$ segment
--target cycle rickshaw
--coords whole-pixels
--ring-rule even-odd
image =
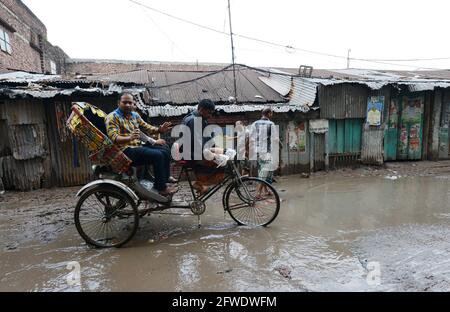
[[[185,177],[190,190],[189,199],[181,201],[176,201],[172,198],[162,196],[153,189],[153,183],[149,180],[138,179],[137,169],[131,166],[131,162],[109,139],[105,134],[104,121],[105,113],[89,103],[78,102],[73,104],[71,117],[67,120],[67,125],[76,138],[82,142],[89,150],[95,180],[81,188],[77,194],[78,199],[74,215],[77,231],[87,244],[98,248],[121,247],[131,240],[138,229],[140,218],[149,215],[171,209],[185,209],[197,217],[200,227],[200,216],[204,214],[206,209],[206,201],[223,187],[222,204],[224,209],[238,225],[257,226],[266,226],[274,221],[280,211],[280,199],[276,190],[264,180],[251,177],[241,177],[233,159],[226,160],[224,168],[224,179],[200,196],[194,191],[192,175],[196,172],[186,161],[180,161],[176,165],[181,166],[180,177]],[[263,197],[257,196],[257,189],[264,185],[269,194]]]

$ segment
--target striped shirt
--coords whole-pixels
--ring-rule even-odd
[[[144,121],[138,113],[132,112],[126,115],[118,108],[107,116],[105,121],[107,130],[107,134],[110,139],[115,143],[118,136],[130,136],[135,129],[139,129],[151,136],[151,135],[159,133],[159,128],[150,125]],[[141,139],[136,139],[134,140],[118,146],[123,150],[129,147],[141,147]]]
[[[271,153],[271,134],[272,126],[276,126],[273,122],[268,119],[260,119],[252,124],[250,127],[250,140],[253,140],[255,143],[256,152],[258,153]]]

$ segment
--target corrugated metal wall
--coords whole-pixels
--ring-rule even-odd
[[[282,145],[280,159],[281,173],[285,175],[306,172],[310,172],[309,147],[309,143],[308,122],[303,119],[296,118],[296,121],[285,120],[277,122],[280,127],[280,137]],[[305,145],[304,150],[301,150],[297,143],[299,142],[299,137],[298,139],[299,132],[294,130],[298,127],[299,123],[304,123],[304,140]]]
[[[44,174],[44,170],[43,161],[41,158],[37,158],[26,160],[15,160],[12,156],[8,156],[3,158],[3,163],[4,173],[3,179],[6,189],[12,189],[24,191],[27,191],[41,188]]]
[[[362,163],[367,164],[382,165],[384,161],[384,143],[386,123],[388,118],[388,114],[391,96],[391,91],[390,87],[384,87],[379,90],[371,90],[367,96],[384,96],[384,108],[382,118],[382,122],[381,126],[377,127],[369,126],[364,126],[362,141],[361,159]],[[367,110],[367,98],[366,100],[366,112]]]
[[[361,153],[363,119],[359,118],[350,118],[343,120],[329,120],[329,131],[327,137],[327,151],[329,159],[329,167],[333,169],[355,165],[359,162]]]
[[[442,98],[441,119],[439,133],[439,159],[446,159],[450,158],[450,135],[449,131],[450,125],[450,90],[448,89],[443,90]]]
[[[6,117],[6,104],[4,101],[0,101],[0,157],[6,156],[11,154],[10,146],[9,142],[8,129]],[[1,172],[1,167],[0,170]],[[1,174],[0,177],[1,179]]]
[[[9,125],[9,139],[13,157],[17,160],[23,160],[32,159],[38,157],[44,158],[47,153],[47,141],[45,125],[42,123],[37,124],[17,125]]]
[[[326,170],[325,169],[325,159],[326,147],[325,134],[319,134],[313,133],[310,135],[314,137],[313,142],[314,142],[313,153],[313,163],[313,167],[314,171]]]
[[[38,100],[22,99],[18,100],[9,100],[4,102],[1,114],[2,118],[6,119],[2,127],[8,130],[3,133],[4,139],[8,140],[9,149],[5,149],[6,144],[3,144],[3,181],[6,188],[13,188],[17,190],[29,190],[41,188],[44,178],[44,169],[48,148],[47,135],[45,125],[45,116],[42,101]]]
[[[384,129],[380,127],[375,129],[365,129],[363,132],[362,145],[363,147],[361,153],[361,159],[364,164],[382,165],[384,160],[383,153],[383,147]]]
[[[116,98],[81,98],[53,99],[45,101],[45,108],[48,121],[47,125],[48,135],[48,139],[50,143],[50,167],[49,184],[52,186],[75,186],[82,185],[90,181],[92,177],[92,173],[88,150],[81,144],[76,141],[65,125],[65,123],[70,115],[72,102],[85,101],[97,106],[106,112],[110,112],[116,108]]]
[[[3,156],[3,181],[6,188],[26,191],[43,187],[83,185],[91,179],[91,168],[87,149],[76,142],[65,124],[70,112],[72,102],[79,101],[90,102],[108,112],[116,108],[116,97],[99,98],[75,97],[73,98],[38,100],[19,99],[9,100],[0,106],[0,157]]]
[[[88,159],[88,152],[82,145],[73,140],[73,136],[65,131],[61,124],[62,120],[67,120],[70,112],[71,101],[58,101],[46,104],[48,120],[48,125],[49,141],[53,143],[50,146],[51,172],[50,178],[51,180],[50,184],[57,186],[70,186],[81,185],[90,180],[90,163]],[[60,110],[58,117],[57,110]]]
[[[319,87],[318,98],[320,109],[320,118],[327,119],[366,118],[367,99],[369,94],[369,90],[366,86],[354,84],[338,84],[340,85],[322,86]]]

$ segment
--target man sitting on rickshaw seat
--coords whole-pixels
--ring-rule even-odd
[[[108,115],[105,122],[108,136],[115,144],[119,146],[124,153],[132,162],[133,166],[153,165],[154,169],[155,183],[154,187],[163,196],[171,195],[178,190],[174,187],[168,187],[167,185],[170,175],[170,155],[163,150],[146,146],[141,144],[141,130],[148,135],[169,132],[173,124],[166,122],[158,128],[150,125],[143,120],[139,114],[133,111],[134,99],[132,94],[128,93],[124,93],[120,98],[117,109]],[[165,140],[159,139],[152,143],[156,146],[161,146],[166,144]]]
[[[209,186],[217,184],[224,179],[224,169],[218,169],[218,164],[214,161],[224,155],[224,150],[220,148],[216,147],[205,148],[206,143],[210,141],[213,137],[204,137],[203,134],[204,130],[208,125],[208,119],[211,118],[215,110],[215,105],[213,101],[207,99],[200,101],[200,102],[196,110],[187,115],[183,120],[183,124],[190,128],[191,140],[190,164],[193,168],[196,176],[196,180],[193,186],[198,192],[200,195],[208,191]],[[201,123],[201,133],[194,125],[196,119]],[[198,150],[202,151],[201,155],[195,155],[195,144]]]

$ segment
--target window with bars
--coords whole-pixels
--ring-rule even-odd
[[[0,26],[0,49],[4,52],[9,53],[7,54],[12,54],[12,48],[11,46],[9,34],[2,28]]]

